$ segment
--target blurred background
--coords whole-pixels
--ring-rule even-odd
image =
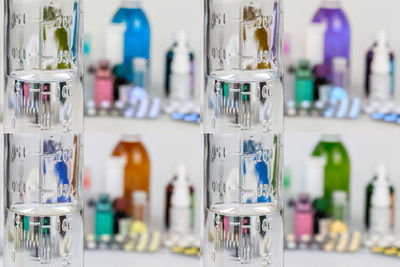
[[[154,118],[170,130],[178,126],[181,132],[195,132],[200,120],[200,98],[203,85],[203,53],[203,2],[192,0],[171,0],[167,1],[147,0],[140,1],[140,18],[137,27],[139,36],[132,35],[136,41],[141,33],[145,38],[139,38],[143,42],[136,42],[134,49],[123,49],[123,35],[126,29],[119,27],[124,23],[110,23],[124,21],[123,14],[117,11],[124,10],[122,1],[85,0],[85,41],[86,79],[85,98],[88,130],[95,132],[101,130],[104,122],[116,125],[121,122],[120,118],[133,118],[138,127],[124,126],[126,131],[133,132],[139,127],[145,132],[152,132]],[[339,1],[345,16],[342,22],[348,22],[349,26],[338,25],[350,36],[350,45],[335,57],[342,57],[336,61],[338,75],[343,75],[343,90],[332,90],[339,86],[330,78],[326,79],[325,68],[315,68],[320,64],[324,30],[311,23],[318,9],[322,4],[323,0],[285,0],[285,54],[286,60],[285,89],[288,119],[286,123],[287,129],[299,132],[332,131],[339,126],[352,129],[347,119],[356,119],[359,124],[358,132],[375,131],[369,122],[373,120],[389,122],[380,124],[383,130],[393,130],[392,126],[399,123],[399,93],[397,81],[400,77],[400,70],[395,66],[400,44],[400,38],[396,31],[396,11],[400,6],[397,0],[387,0],[384,4],[377,0],[364,0],[361,8],[358,0]],[[382,89],[372,90],[366,82],[371,80],[372,70],[367,74],[367,64],[371,68],[371,60],[380,39],[387,53],[391,58],[390,62],[384,61],[378,68],[389,68],[390,89]],[[296,81],[312,80],[314,92],[311,96],[307,88],[296,88]],[[136,64],[135,81],[133,81],[132,62],[137,57]],[[308,64],[301,65],[299,60],[307,60]],[[116,127],[109,127],[103,131],[111,131]],[[96,80],[106,82],[96,85]],[[343,53],[347,62],[343,64]],[[113,120],[107,120],[110,116],[114,116]],[[177,13],[177,9],[186,11]],[[324,118],[332,118],[328,122]],[[189,122],[183,124],[177,121]]]

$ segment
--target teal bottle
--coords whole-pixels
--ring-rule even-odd
[[[297,107],[300,107],[302,102],[313,102],[314,98],[314,82],[313,73],[310,64],[307,60],[301,60],[296,70],[295,94],[295,98]]]
[[[101,236],[106,234],[112,236],[114,232],[113,219],[113,212],[112,203],[110,202],[108,194],[101,194],[96,204],[95,228],[95,230],[97,239],[100,239]]]

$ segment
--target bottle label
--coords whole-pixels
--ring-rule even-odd
[[[186,234],[190,232],[190,218],[191,213],[190,208],[174,208],[174,206],[171,210],[171,216],[170,220],[171,224],[170,225],[170,229],[172,233],[181,234]]]

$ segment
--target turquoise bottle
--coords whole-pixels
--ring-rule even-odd
[[[314,80],[312,70],[310,64],[307,60],[301,60],[296,70],[295,93],[295,98],[297,107],[300,107],[303,102],[307,102],[312,103],[314,99]]]
[[[96,204],[95,228],[96,238],[99,239],[103,235],[108,235],[112,236],[114,232],[113,220],[113,211],[112,204],[109,199],[109,196],[106,194],[101,194]]]

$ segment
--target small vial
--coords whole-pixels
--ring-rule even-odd
[[[348,204],[347,193],[344,191],[334,191],[332,194],[333,214],[333,218],[334,220],[338,220],[346,223],[347,221],[348,208]]]
[[[147,196],[147,192],[139,190],[132,192],[133,216],[135,220],[141,220],[139,221],[147,222],[148,205]]]

